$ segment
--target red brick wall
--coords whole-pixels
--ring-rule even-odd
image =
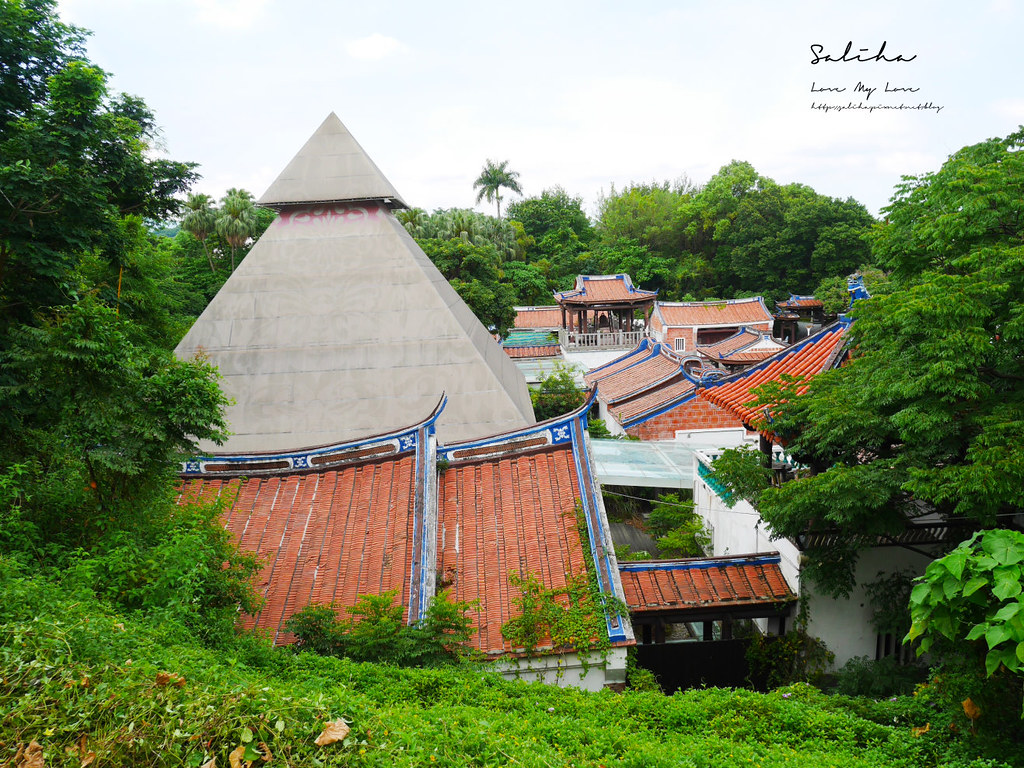
[[[628,434],[644,440],[674,440],[676,430],[687,430],[738,427],[743,426],[742,421],[733,413],[698,396],[687,402],[639,425],[626,429]]]

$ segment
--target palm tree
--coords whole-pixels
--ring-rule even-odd
[[[255,230],[256,218],[252,195],[245,190],[229,189],[222,201],[222,205],[216,223],[216,231],[228,244],[231,248],[232,259],[231,270],[235,270],[235,260],[237,249],[243,246]]]
[[[488,202],[495,201],[497,205],[497,218],[500,219],[500,204],[501,200],[500,191],[503,187],[518,194],[523,194],[518,179],[519,173],[508,169],[508,161],[503,161],[497,164],[488,159],[483,170],[478,178],[473,184],[474,189],[479,188],[476,200],[478,204],[484,197]]]
[[[192,235],[202,243],[211,271],[217,271],[206,242],[209,234],[214,231],[217,219],[217,213],[211,208],[212,198],[204,194],[190,194],[185,205],[188,212],[182,220],[181,228]]]

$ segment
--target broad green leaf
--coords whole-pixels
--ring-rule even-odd
[[[912,590],[910,598],[911,605],[920,605],[924,603],[930,592],[931,588],[931,584],[926,582],[924,583],[918,583]]]
[[[1010,638],[1011,632],[1005,625],[997,624],[989,627],[985,634],[985,639],[990,650],[999,644]]]
[[[1022,641],[1017,644],[1016,649],[1016,654],[1017,658],[1020,662],[1024,663],[1024,641]]]
[[[989,651],[985,659],[986,673],[989,677],[996,672],[1002,662],[1002,654],[997,651]]]
[[[263,757],[262,753],[257,748],[252,742],[245,744],[245,751],[243,755],[243,759],[250,762],[253,762]]]
[[[965,639],[971,641],[976,640],[984,636],[989,626],[986,622],[976,625],[970,630]]]
[[[994,596],[1001,600],[1007,600],[1021,594],[1022,588],[1019,576],[1015,576],[1011,573],[1003,572],[1005,573],[996,572],[995,577],[995,584],[992,591]]]
[[[964,587],[962,593],[966,598],[978,591],[981,587],[985,586],[989,583],[989,579],[984,576],[973,576]]]
[[[987,552],[1001,564],[1012,565],[1024,561],[1024,552],[1017,544],[1016,540],[1010,531],[1000,530],[988,531],[982,541],[983,549]]]
[[[1024,603],[1016,602],[1005,605],[993,616],[993,621],[1007,622],[1019,613],[1024,607]]]
[[[943,580],[942,585],[943,591],[946,601],[950,601],[961,592],[961,584],[957,579],[951,578],[947,578]]]
[[[958,548],[942,559],[943,563],[952,575],[958,580],[961,578],[968,556],[968,551]]]
[[[247,744],[253,741],[254,735],[252,731],[248,727],[244,727],[241,734],[241,740],[243,744]]]

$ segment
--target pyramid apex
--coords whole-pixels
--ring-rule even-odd
[[[325,119],[258,201],[259,205],[276,208],[303,204],[371,201],[382,201],[392,208],[408,207],[394,188],[333,111]]]

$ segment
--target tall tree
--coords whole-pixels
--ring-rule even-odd
[[[236,254],[239,248],[243,247],[256,230],[257,220],[255,208],[251,194],[245,190],[235,189],[230,189],[222,200],[222,204],[216,219],[216,230],[218,235],[227,242],[231,250],[231,271],[234,271],[236,263]]]
[[[907,518],[927,510],[977,528],[1007,525],[1024,510],[1024,153],[1023,129],[1004,139],[994,139],[959,150],[938,171],[903,180],[886,211],[889,220],[873,229],[872,243],[879,262],[894,273],[888,293],[856,304],[851,312],[856,319],[850,330],[852,359],[845,367],[816,377],[805,396],[791,398],[776,410],[772,427],[800,462],[812,468],[812,475],[766,491],[761,498],[761,514],[780,535],[793,536],[815,528],[838,528],[849,533],[885,535],[901,530]],[[851,546],[842,558],[833,552],[812,557],[812,563],[838,591],[849,586],[856,551]]]
[[[0,190],[0,218],[5,223],[0,229],[0,347],[4,329],[17,322],[30,322],[39,311],[69,303],[77,293],[76,269],[86,255],[96,255],[116,265],[122,264],[121,224],[126,215],[160,221],[178,210],[178,196],[194,181],[193,165],[149,157],[156,131],[152,115],[139,98],[108,95],[106,74],[80,57],[81,33],[56,21],[52,2],[0,3],[0,17],[7,25],[2,32],[21,36],[0,44],[6,58],[0,68]]]
[[[212,256],[207,245],[207,238],[215,230],[218,218],[217,214],[211,206],[212,200],[207,194],[190,194],[185,204],[187,212],[181,223],[181,228],[190,234],[202,243],[212,273],[216,271]]]
[[[489,202],[495,201],[497,208],[497,219],[501,218],[500,206],[502,198],[500,192],[502,188],[507,189],[518,194],[523,194],[518,180],[519,173],[508,169],[508,161],[502,161],[498,163],[488,159],[482,172],[473,184],[474,189],[478,189],[476,200],[477,204],[485,199]]]

